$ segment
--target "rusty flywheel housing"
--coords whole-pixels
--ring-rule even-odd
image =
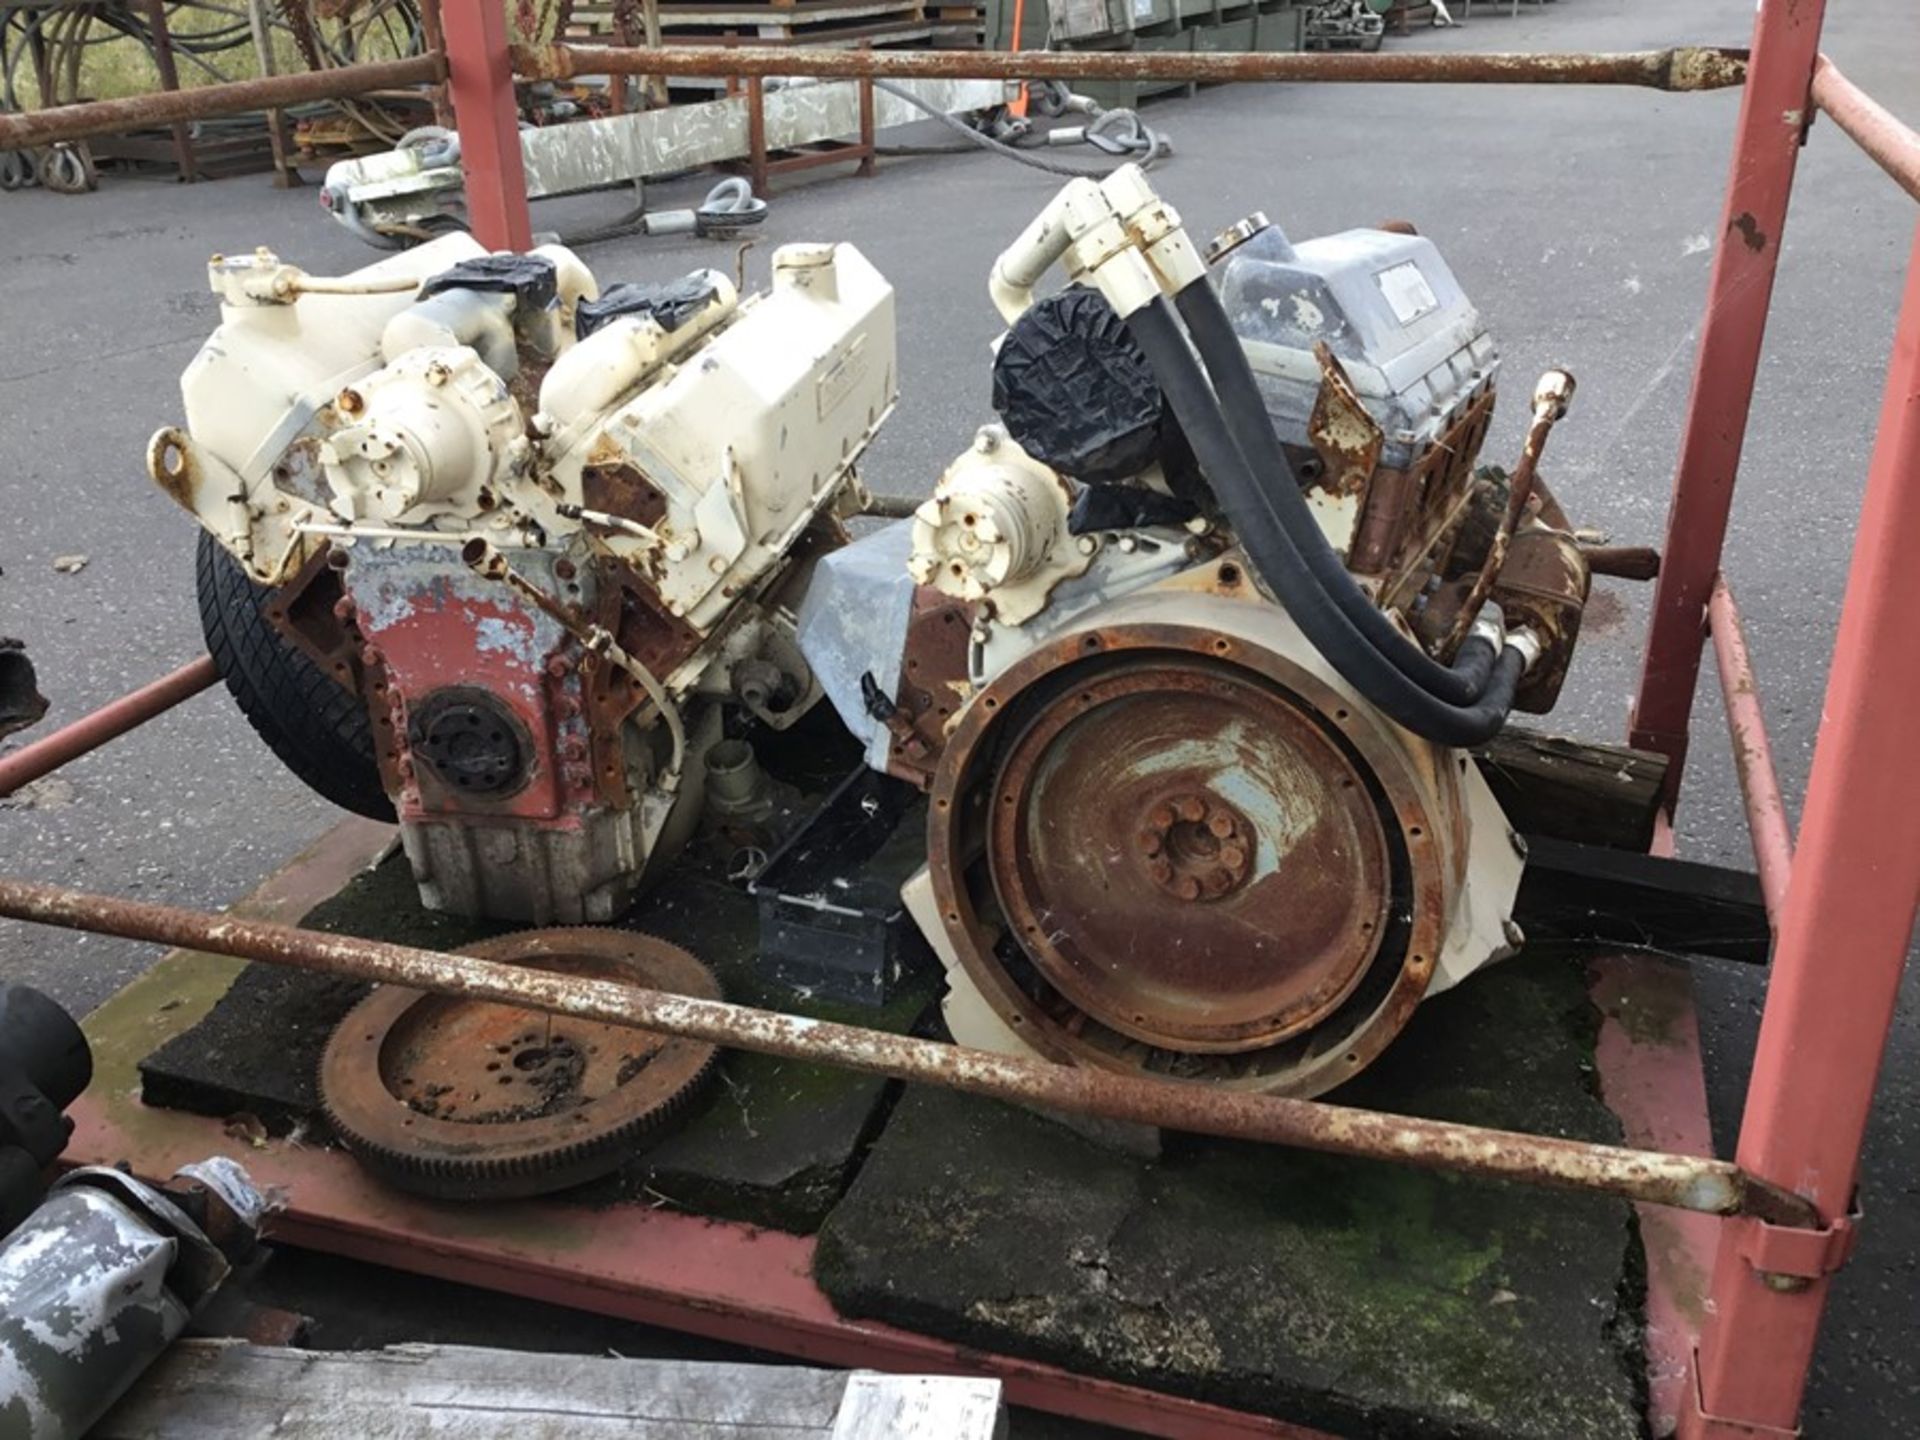
[[[545,1193],[585,1182],[616,1169],[680,1114],[712,1073],[718,1053],[713,1045],[494,1003],[380,986],[343,1018],[323,1053],[318,1083],[328,1121],[358,1161],[398,1188],[443,1199],[500,1199]],[[710,971],[685,950],[644,934],[579,926],[515,933],[462,948],[461,955],[711,999],[720,999],[720,987]]]
[[[1427,790],[1413,776],[1408,754],[1336,690],[1286,658],[1236,636],[1187,625],[1123,625],[1070,634],[1022,658],[975,697],[943,756],[933,790],[928,855],[946,934],[982,998],[1029,1043],[1058,1059],[1291,1093],[1318,1093],[1358,1070],[1400,1029],[1432,977],[1448,910]]]

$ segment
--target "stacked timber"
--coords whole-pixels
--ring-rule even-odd
[[[840,48],[980,48],[983,13],[977,0],[948,3],[944,0],[656,0],[662,43],[674,45],[822,46]],[[643,44],[645,29],[638,0],[596,0],[574,5],[565,31],[566,39],[584,43]],[[675,77],[674,91],[724,89],[724,80]]]

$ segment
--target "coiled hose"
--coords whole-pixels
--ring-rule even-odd
[[[1269,482],[1263,487],[1310,574],[1367,640],[1420,688],[1456,706],[1474,703],[1486,689],[1496,648],[1476,636],[1463,645],[1452,667],[1436,661],[1399,632],[1359,588],[1315,521],[1269,418],[1251,366],[1215,288],[1204,277],[1180,290],[1174,300],[1212,381],[1229,431],[1257,477]]]
[[[1146,356],[1205,474],[1258,574],[1270,586],[1307,639],[1368,702],[1409,731],[1440,744],[1461,747],[1484,743],[1503,727],[1527,660],[1519,649],[1507,646],[1491,666],[1487,684],[1470,705],[1447,702],[1414,682],[1361,631],[1314,576],[1233,437],[1214,392],[1164,297],[1157,297],[1125,320]]]

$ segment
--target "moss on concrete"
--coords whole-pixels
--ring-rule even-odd
[[[1641,1432],[1632,1346],[1638,1316],[1620,1314],[1632,1241],[1629,1206],[1604,1199],[1537,1192],[1360,1161],[1175,1136],[1157,1164],[1106,1151],[1031,1113],[936,1091],[908,1091],[856,1183],[822,1230],[816,1275],[840,1309],[984,1346],[1358,1435],[1624,1440]],[[1559,961],[1514,963],[1430,1004],[1384,1062],[1337,1098],[1390,1110],[1605,1140],[1619,1132],[1589,1086],[1594,1022],[1577,967]]]
[[[806,1233],[813,1231],[840,1195],[892,1101],[888,1082],[842,1070],[730,1051],[710,1092],[683,1125],[617,1173],[573,1192],[582,1203],[670,1203],[699,1213]],[[277,1135],[317,1119],[316,1071],[327,1036],[367,987],[302,972],[249,965],[203,1022],[142,1061],[143,1093],[147,1103],[223,1116],[243,1111],[257,1115]],[[925,976],[879,1011],[798,999],[764,979],[758,965],[756,904],[738,889],[685,873],[644,901],[621,924],[687,947],[714,970],[728,999],[901,1031],[911,1028],[933,997],[933,981]],[[403,859],[395,857],[360,876],[305,917],[312,929],[449,950],[520,927],[476,922],[423,910]]]

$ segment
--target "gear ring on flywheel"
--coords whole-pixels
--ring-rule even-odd
[[[324,1050],[319,1073],[320,1096],[328,1122],[360,1163],[395,1188],[442,1199],[515,1199],[563,1189],[609,1173],[632,1157],[645,1139],[679,1116],[715,1070],[717,1046],[623,1026],[391,986],[379,986],[341,1021]],[[717,979],[687,951],[648,935],[585,926],[512,933],[465,947],[457,953],[487,960],[708,999],[722,998]]]

